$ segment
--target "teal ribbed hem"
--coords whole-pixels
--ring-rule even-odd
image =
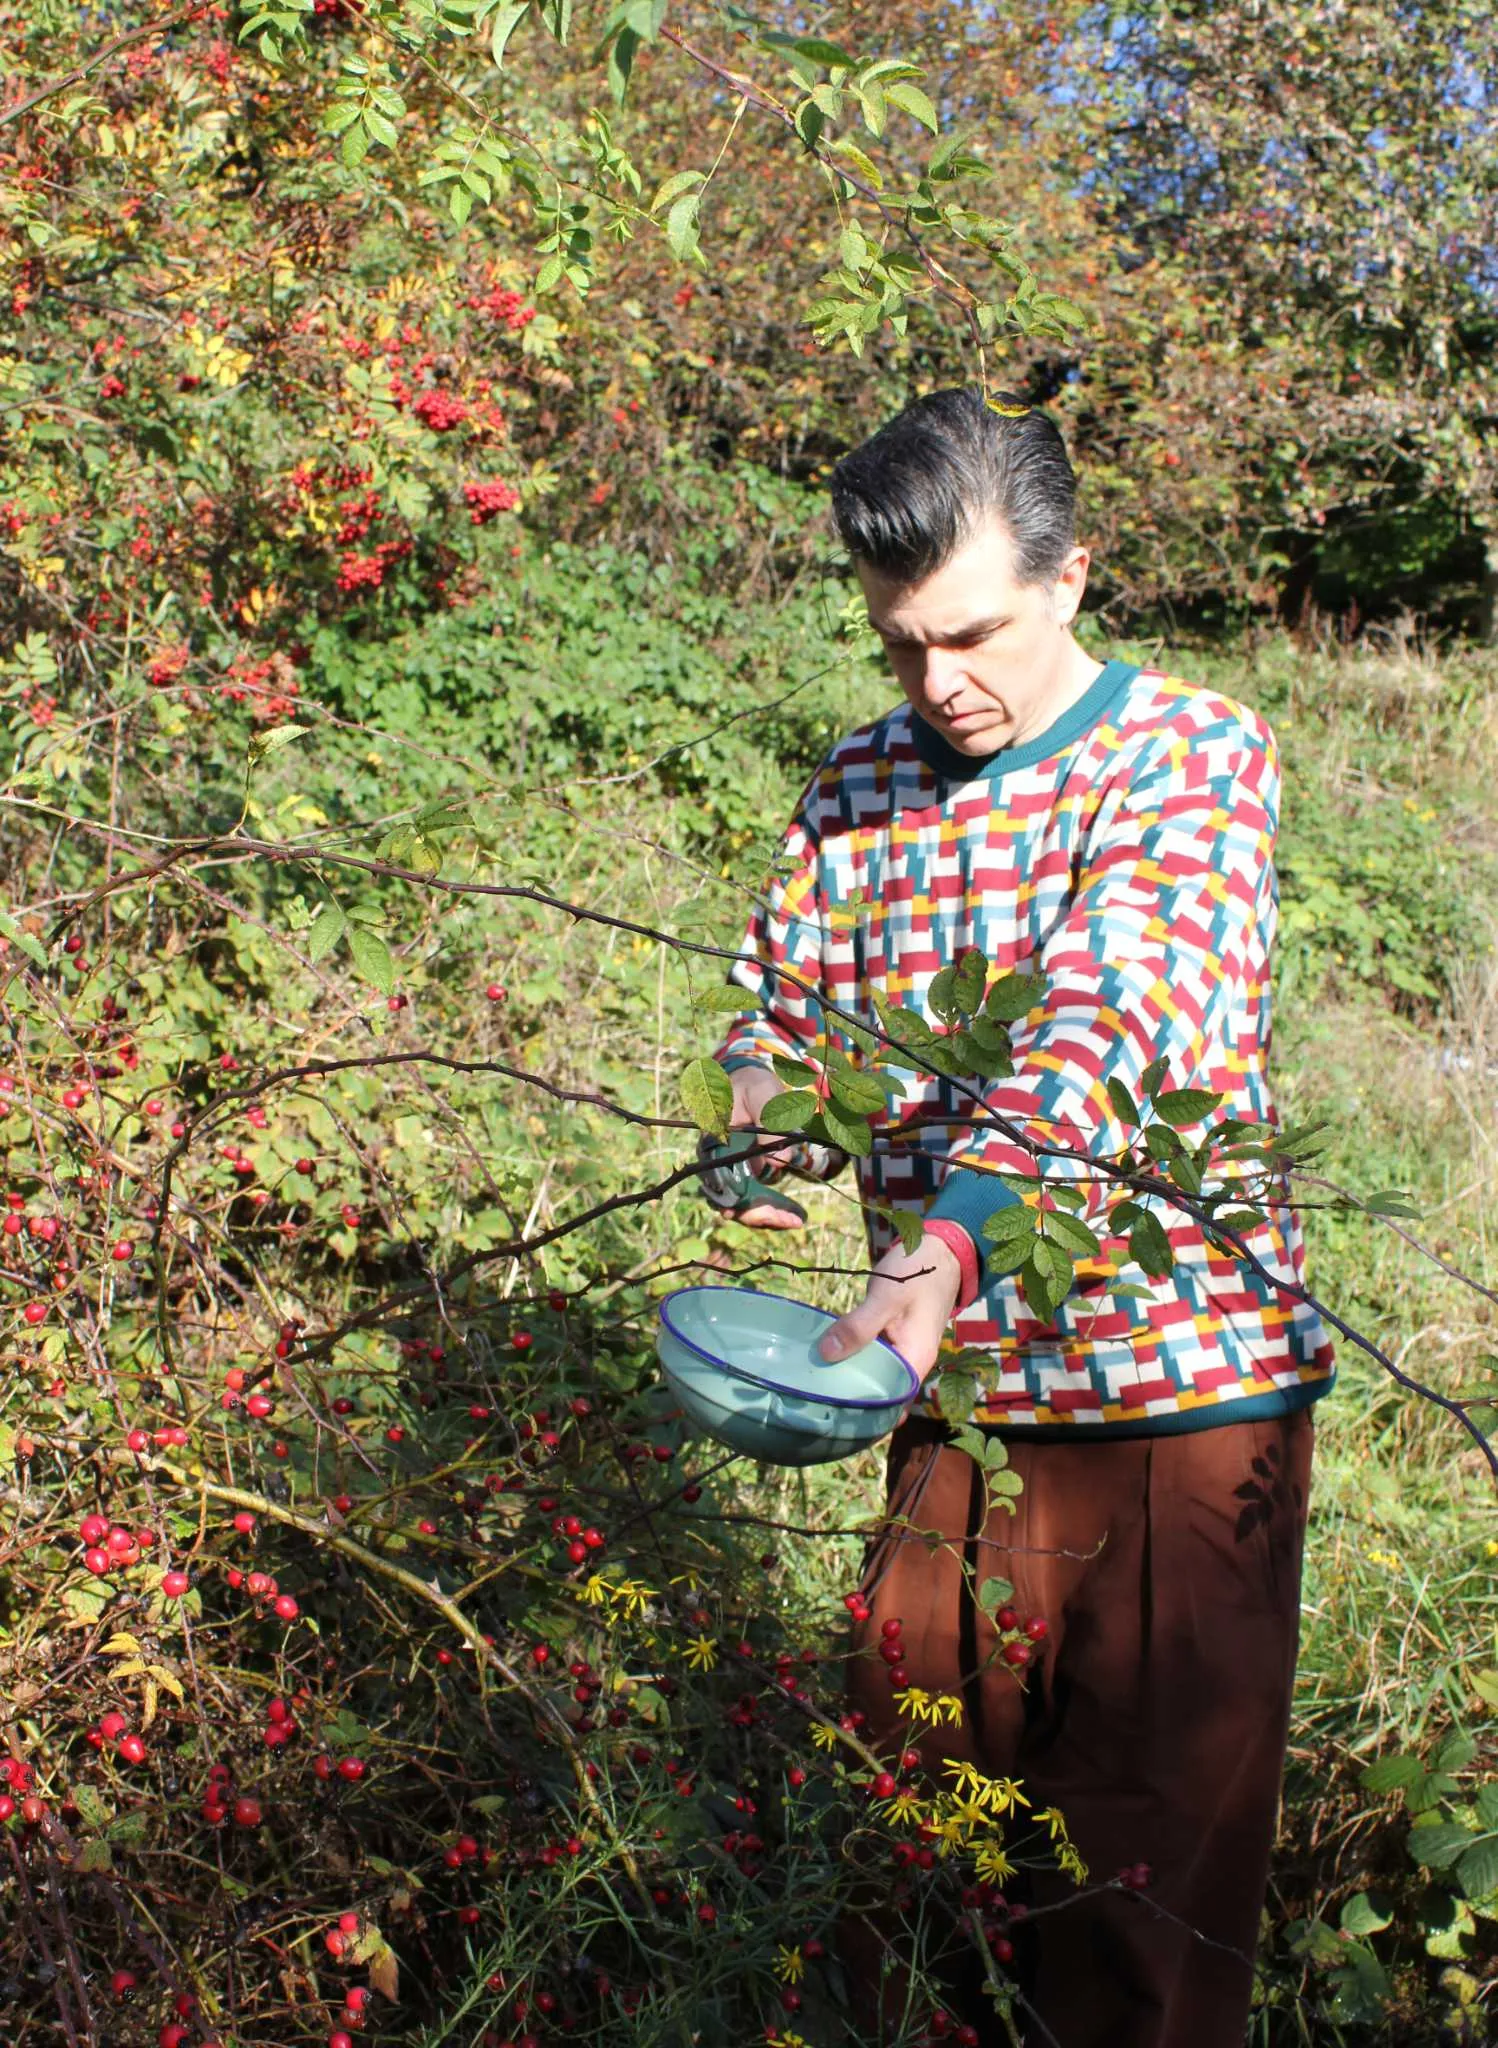
[[[1077,1444],[1103,1443],[1189,1433],[1234,1423],[1272,1419],[1304,1411],[1333,1390],[1335,1371],[1326,1378],[1251,1397],[1241,1397],[1206,1407],[1121,1422],[1007,1424],[983,1423],[975,1417],[973,1425],[986,1435],[992,1434],[1005,1441],[1022,1442],[1037,1440]]]

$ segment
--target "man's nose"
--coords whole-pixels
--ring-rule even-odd
[[[965,679],[964,658],[960,650],[948,650],[929,648],[926,652],[923,686],[926,699],[934,708],[941,709],[953,699],[963,686]]]

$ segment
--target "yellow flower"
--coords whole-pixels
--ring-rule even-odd
[[[827,1723],[819,1723],[811,1730],[811,1741],[821,1749],[831,1749],[838,1741],[838,1730]]]
[[[952,1695],[944,1694],[937,1697],[936,1705],[939,1713],[944,1712],[945,1718],[954,1725],[961,1725],[963,1720],[963,1706],[959,1697]]]
[[[1389,1551],[1371,1547],[1366,1554],[1370,1561],[1384,1566],[1392,1570],[1397,1570],[1400,1566],[1400,1561],[1397,1555]]]
[[[798,1983],[804,1975],[805,1964],[799,1947],[787,1947],[782,1945],[777,1948],[776,1972],[785,1983],[792,1984]]]
[[[935,1721],[940,1717],[933,1711],[931,1697],[920,1687],[910,1686],[897,1696],[899,1713],[917,1720],[931,1719]]]
[[[581,1598],[589,1604],[596,1605],[602,1604],[613,1590],[609,1584],[600,1574],[594,1573],[589,1576],[578,1590]]]
[[[991,1883],[1001,1883],[1016,1874],[1016,1868],[999,1842],[985,1841],[978,1846],[974,1856],[974,1871],[981,1881]]]
[[[1048,1826],[1052,1840],[1068,1840],[1066,1826],[1062,1812],[1052,1807],[1048,1807],[1036,1813],[1034,1817],[1037,1823],[1043,1822]]]
[[[1072,1876],[1075,1882],[1080,1885],[1086,1882],[1088,1874],[1088,1867],[1072,1844],[1067,1842],[1058,1849],[1058,1865],[1062,1871]]]
[[[700,1671],[706,1671],[714,1668],[718,1660],[717,1646],[707,1637],[696,1637],[689,1643],[685,1652],[686,1659],[693,1668]]]
[[[954,1798],[951,1809],[953,1815],[969,1833],[976,1832],[985,1828],[991,1824],[991,1817],[979,1799],[969,1795]]]
[[[627,1613],[642,1615],[650,1602],[656,1597],[652,1590],[642,1584],[626,1578],[613,1589],[612,1597],[616,1603],[624,1608]]]
[[[887,1810],[893,1818],[902,1821],[919,1818],[923,1810],[923,1803],[915,1792],[908,1786],[900,1788],[887,1804]]]
[[[989,1779],[967,1760],[944,1759],[944,1768],[956,1777],[957,1782],[952,1796],[965,1795],[980,1805],[1000,1814],[1010,1811],[1017,1805],[1029,1806],[1029,1802],[1022,1793],[1017,1782],[1009,1778]]]
[[[939,1843],[939,1853],[944,1856],[963,1845],[963,1832],[961,1819],[953,1813],[928,1822],[925,1830],[928,1840]]]

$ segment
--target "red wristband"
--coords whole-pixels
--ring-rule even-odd
[[[980,1269],[976,1247],[969,1233],[960,1225],[947,1219],[929,1219],[924,1222],[924,1234],[937,1238],[953,1252],[959,1262],[961,1281],[954,1313],[964,1310],[978,1296],[980,1281]]]

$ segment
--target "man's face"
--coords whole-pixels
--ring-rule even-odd
[[[1016,583],[1010,538],[998,521],[989,519],[945,566],[917,585],[896,584],[860,560],[854,563],[873,625],[883,641],[895,675],[914,710],[961,752],[979,757],[1037,736],[1059,713],[1076,684],[1080,652],[1068,631],[1084,593],[1089,556],[1085,549],[1073,548],[1054,587]]]

